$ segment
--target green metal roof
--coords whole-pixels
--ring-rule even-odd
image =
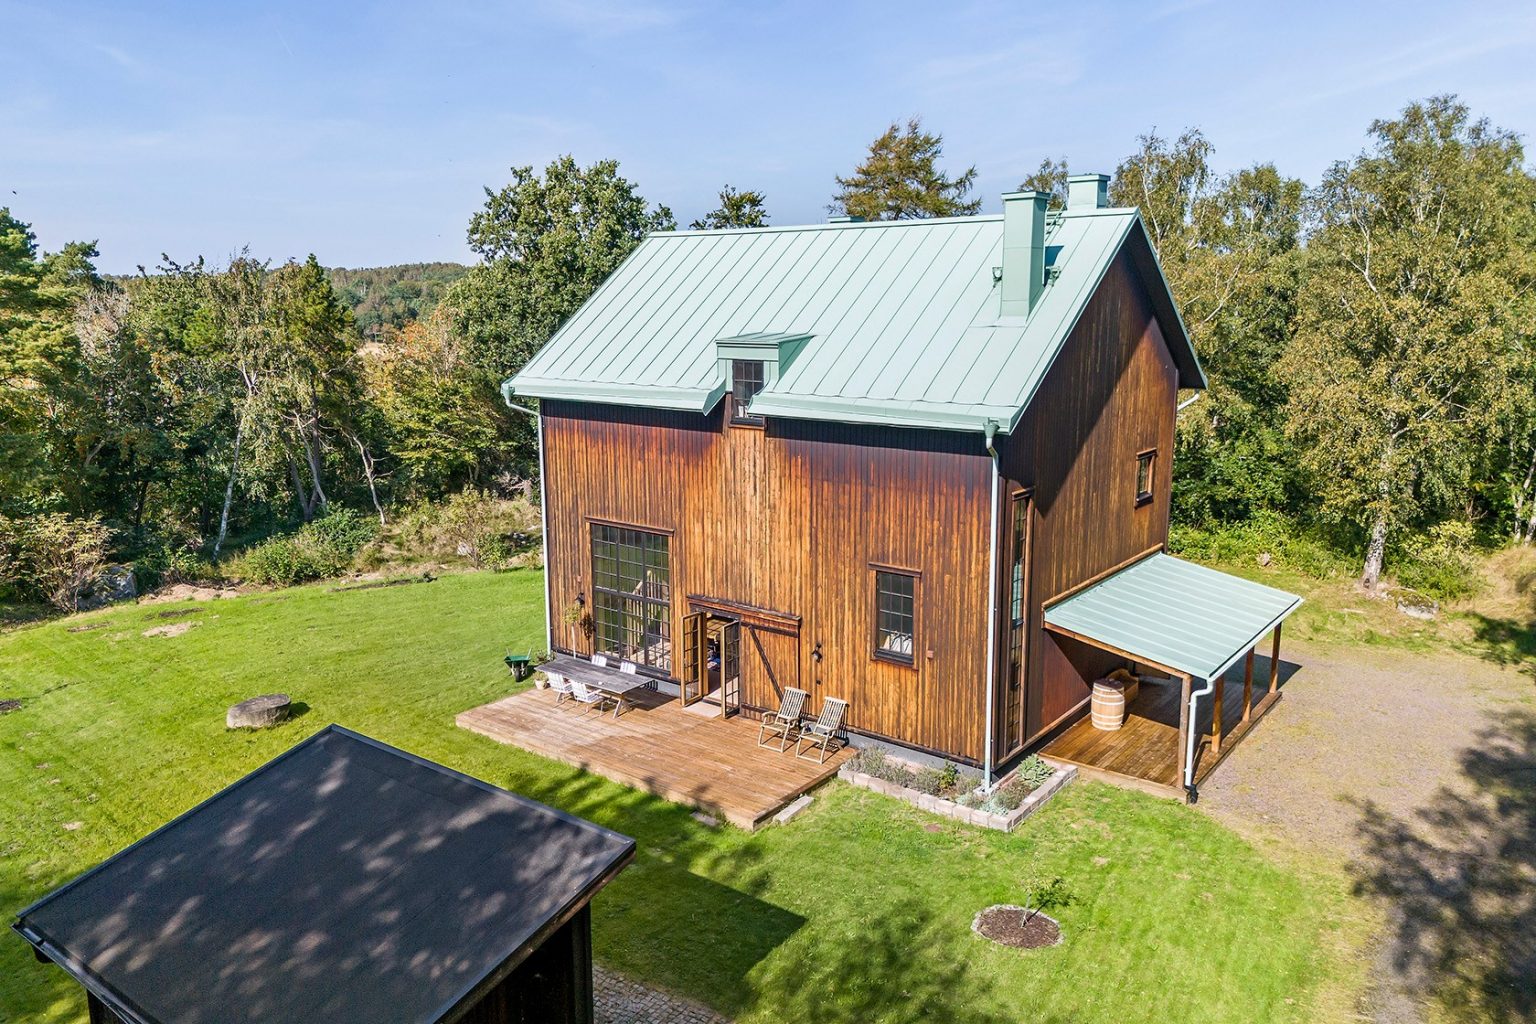
[[[1047,608],[1045,616],[1046,625],[1062,628],[1165,667],[1203,679],[1216,678],[1303,602],[1298,596],[1158,552]]]
[[[1090,208],[1053,213],[1046,257],[1054,277],[1028,317],[1001,317],[993,269],[1002,264],[1003,217],[997,216],[651,234],[509,383],[514,393],[535,398],[572,399],[708,412],[727,388],[716,359],[716,343],[728,339],[809,338],[750,405],[757,415],[975,430],[994,420],[1005,433],[1015,426],[1111,262],[1129,238],[1186,388],[1206,385],[1135,209]]]

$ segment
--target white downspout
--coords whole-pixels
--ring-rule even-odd
[[[1196,713],[1198,699],[1213,692],[1215,684],[1213,680],[1207,679],[1203,688],[1191,693],[1188,714],[1189,722],[1187,744],[1184,760],[1184,787],[1187,792],[1193,793],[1193,771],[1194,751],[1198,730],[1196,724],[1197,720]]]
[[[995,692],[995,658],[997,615],[997,512],[1000,474],[999,469],[999,458],[994,443],[999,424],[989,419],[985,425],[985,444],[991,459],[991,495],[989,547],[987,643],[983,790],[989,793],[993,787],[994,754],[993,749],[993,725]]]
[[[505,404],[510,408],[533,416],[536,423],[540,484],[541,550],[546,643],[545,651],[552,654],[554,650],[551,601],[548,530],[548,512],[542,415],[536,410],[512,402],[512,391],[509,380],[503,383],[501,390]]]

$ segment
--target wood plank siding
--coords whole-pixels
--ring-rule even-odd
[[[997,746],[1000,761],[1050,730],[1084,704],[1093,680],[1124,661],[1043,630],[1043,608],[1054,600],[1151,549],[1161,548],[1167,541],[1178,373],[1129,252],[1122,251],[1109,269],[1014,434],[999,440],[1004,495],[1019,489],[1033,490],[1033,507],[1026,692],[1023,727],[1013,732],[1023,743],[1007,744],[1006,683],[998,685]],[[1137,455],[1155,448],[1153,496],[1142,504],[1137,501]],[[1009,535],[1000,536],[1001,564],[1010,564]],[[999,618],[999,651],[1006,651],[1008,622]]]
[[[985,755],[988,531],[994,520],[998,531],[994,756],[1001,763],[1079,710],[1094,679],[1121,661],[1043,631],[1044,605],[1167,540],[1178,373],[1131,255],[1125,250],[1114,260],[1014,434],[997,436],[1001,480],[995,521],[991,506],[991,463],[982,434],[770,418],[764,427],[732,424],[729,397],[710,415],[553,400],[543,402],[552,616],[558,648],[589,654],[591,642],[561,616],[580,594],[591,594],[590,528],[594,520],[665,532],[670,536],[671,636],[678,639],[688,611],[729,612],[741,618],[742,703],[748,710],[775,707],[786,684],[810,690],[812,713],[826,696],[847,698],[850,728],[977,764]],[[899,664],[874,656],[876,569],[916,574],[913,663]],[[1019,493],[1031,496],[1022,693],[1008,688],[1013,501]],[[1151,497],[1138,501],[1137,454],[1153,452]]]
[[[797,685],[812,692],[812,712],[824,696],[848,699],[850,728],[980,763],[983,753],[989,460],[980,435],[777,420],[762,428],[730,424],[728,408],[706,416],[608,405],[548,401],[543,404],[551,603],[557,645],[575,653],[590,653],[590,642],[560,614],[581,593],[590,594],[590,520],[597,519],[670,533],[672,637],[681,637],[683,615],[692,610],[728,610],[731,604],[762,610],[742,613],[742,703],[749,708],[776,707],[783,685]],[[916,648],[911,666],[874,657],[874,566],[886,566],[920,574],[916,589]]]

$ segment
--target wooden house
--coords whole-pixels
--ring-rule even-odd
[[[594,1010],[589,900],[634,858],[634,842],[624,836],[332,725],[20,912],[13,926],[41,960],[59,965],[85,989],[90,1024],[277,1024],[387,1021],[402,1024],[593,1024]]]
[[[1206,382],[1137,210],[1108,207],[1106,175],[1074,176],[1065,210],[1050,210],[1045,193],[1010,193],[994,216],[652,234],[504,388],[507,399],[538,398],[550,649],[630,658],[686,703],[713,701],[725,715],[776,707],[785,685],[848,700],[851,733],[995,772],[1067,730],[1084,714],[1094,680],[1127,662],[1170,682],[1159,692],[1177,738],[1160,734],[1156,785],[1176,790],[1196,780],[1195,731],[1216,733],[1198,747],[1219,750],[1225,725],[1207,676],[1219,677],[1296,606],[1294,597],[1179,561],[1166,591],[1147,592],[1148,568],[1164,568],[1178,393]],[[1238,712],[1243,727],[1267,704]]]

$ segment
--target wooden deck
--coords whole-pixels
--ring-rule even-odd
[[[1120,731],[1096,730],[1086,714],[1039,749],[1041,756],[1077,766],[1081,775],[1181,799],[1185,797],[1180,776],[1182,764],[1178,749],[1178,723],[1181,692],[1179,680],[1143,684]],[[1200,698],[1195,759],[1195,783],[1197,788],[1281,696],[1255,680],[1252,708],[1246,723],[1243,719],[1243,680],[1240,672],[1223,680],[1223,734],[1219,753],[1211,750],[1212,697]],[[1265,671],[1258,679],[1268,679]]]
[[[611,713],[584,712],[566,703],[556,707],[554,691],[531,689],[457,715],[456,723],[461,727],[676,802],[709,811],[744,829],[755,829],[791,801],[834,774],[849,754],[846,749],[828,757],[824,764],[796,758],[792,752],[757,746],[758,723],[740,718],[710,718],[681,707],[675,699],[648,691],[616,720]]]

